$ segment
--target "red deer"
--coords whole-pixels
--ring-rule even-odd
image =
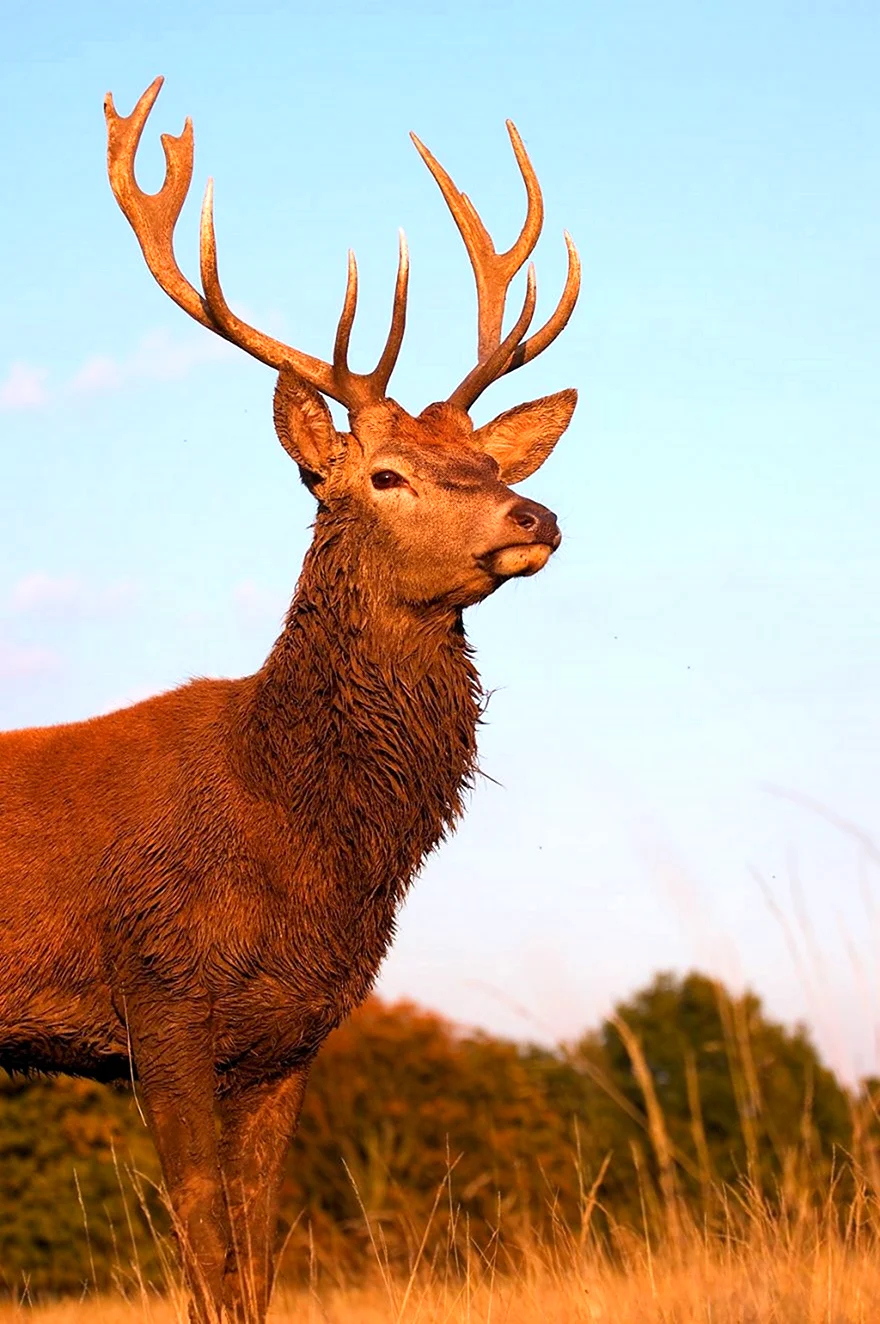
[[[514,125],[507,126],[527,194],[527,219],[513,247],[499,254],[471,203],[426,148],[414,139],[461,232],[477,282],[478,362],[447,399],[411,416],[386,393],[404,333],[409,258],[402,238],[388,341],[373,373],[351,371],[347,353],[358,296],[353,255],[331,363],[314,358],[252,328],[231,311],[219,284],[210,183],[201,215],[201,295],[176,265],[172,236],[193,175],[193,127],[162,138],[168,168],[160,191],[146,195],[135,182],[133,159],[162,82],[157,78],[126,119],[106,99],[111,187],[161,288],[198,322],[277,370],[273,422],[318,506],[314,534],[282,632],[257,674],[236,680],[197,680],[117,712],[73,724],[7,732],[0,735],[0,1066],[10,1071],[66,1072],[108,1081],[133,1078],[159,1155],[197,1321],[263,1321],[273,1282],[273,1245],[282,1163],[296,1127],[310,1065],[327,1035],[368,993],[394,934],[397,908],[425,857],[455,825],[474,775],[481,689],[462,626],[462,612],[515,576],[533,575],[543,567],[562,539],[553,512],[510,489],[541,466],[570,421],[577,397],[572,389],[515,407],[475,430],[467,412],[490,382],[530,361],[554,340],[570,317],[579,290],[580,262],[568,234],[568,273],[561,300],[547,323],[527,338],[537,299],[531,263],[522,311],[507,334],[502,329],[507,288],[536,245],[544,216],[539,183]],[[325,396],[348,408],[350,432],[336,431]]]

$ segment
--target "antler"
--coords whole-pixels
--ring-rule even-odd
[[[219,282],[213,216],[213,186],[209,180],[202,209],[200,232],[200,264],[203,292],[201,296],[180,270],[173,252],[173,233],[191,183],[193,167],[193,130],[188,117],[181,135],[162,134],[161,139],[166,159],[166,179],[157,194],[145,194],[135,181],[134,162],[143,129],[164,81],[160,76],[146,89],[128,118],[116,114],[111,93],[104,99],[108,133],[108,165],[111,187],[140,244],[149,269],[163,290],[194,319],[276,370],[289,369],[323,393],[345,405],[352,412],[384,398],[402,343],[405,327],[408,281],[408,251],[402,230],[391,324],[386,344],[376,368],[369,374],[355,373],[348,368],[348,348],[357,305],[357,269],[353,252],[349,252],[347,287],[335,341],[332,364],[306,354],[256,330],[236,316],[228,306]]]
[[[437,182],[464,241],[475,276],[478,301],[478,362],[448,400],[467,411],[487,386],[501,376],[527,363],[550,345],[568,322],[578,297],[580,282],[580,260],[570,235],[564,232],[568,255],[568,271],[565,286],[556,310],[541,329],[523,341],[533,316],[536,302],[534,266],[529,264],[526,295],[522,313],[508,335],[502,341],[502,327],[507,292],[511,282],[534,249],[543,226],[543,201],[537,177],[515,126],[508,119],[507,128],[527,193],[527,214],[519,237],[507,252],[497,253],[491,238],[468,196],[458,190],[448,173],[413,133],[411,139]]]

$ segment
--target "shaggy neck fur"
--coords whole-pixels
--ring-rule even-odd
[[[423,860],[461,814],[463,792],[471,786],[476,766],[475,730],[481,713],[481,690],[462,627],[460,612],[446,607],[403,607],[391,601],[388,569],[394,549],[377,546],[361,515],[322,512],[283,631],[262,669],[255,675],[245,708],[242,747],[244,777],[254,792],[275,802],[338,883],[395,907]]]

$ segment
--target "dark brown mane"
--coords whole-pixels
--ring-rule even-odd
[[[367,895],[384,902],[377,933],[376,968],[393,929],[393,911],[424,859],[463,813],[463,793],[472,786],[477,757],[475,732],[483,696],[459,612],[439,607],[394,611],[382,599],[369,542],[360,523],[345,514],[320,518],[283,631],[260,671],[241,684],[236,709],[236,754],[244,783],[253,794],[277,804],[317,859],[338,859],[339,872],[349,875],[352,905]],[[358,860],[357,876],[352,878],[346,862]]]

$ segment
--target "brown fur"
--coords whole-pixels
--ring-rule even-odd
[[[134,155],[162,81],[157,78],[125,119],[106,100],[110,184],[160,285],[195,319],[280,370],[274,404],[275,430],[319,504],[315,533],[282,634],[257,675],[230,682],[202,680],[91,722],[0,735],[0,1068],[73,1072],[107,1080],[134,1077],[161,1162],[199,1324],[225,1319],[262,1324],[271,1292],[277,1201],[284,1153],[296,1126],[310,1064],[329,1031],[368,993],[393,935],[397,907],[425,857],[455,823],[474,774],[481,693],[462,628],[462,612],[511,577],[540,571],[561,540],[553,513],[509,490],[543,463],[570,420],[576,397],[570,390],[517,407],[475,432],[466,411],[492,380],[540,353],[565,326],[578,295],[580,263],[569,239],[569,275],[556,313],[526,341],[536,293],[530,272],[524,313],[501,341],[505,290],[534,247],[541,223],[540,189],[513,125],[507,125],[527,189],[528,218],[514,247],[500,255],[464,201],[428,151],[417,143],[462,229],[478,283],[480,361],[450,398],[413,418],[386,395],[404,331],[408,264],[402,244],[390,335],[373,374],[349,371],[347,349],[357,301],[353,258],[331,365],[280,344],[236,319],[219,288],[209,187],[201,228],[202,295],[184,278],[173,255],[173,232],[192,174],[192,129],[163,137],[168,173],[157,195],[144,195],[134,179]],[[323,395],[348,405],[352,432],[337,433]]]
[[[294,1130],[309,1065],[326,1035],[369,991],[394,932],[396,908],[426,855],[454,825],[474,775],[481,690],[462,628],[462,609],[499,586],[498,548],[546,555],[559,539],[551,513],[512,494],[489,450],[475,447],[466,414],[437,405],[415,420],[389,400],[354,418],[352,434],[336,434],[320,396],[291,376],[282,376],[276,396],[277,431],[320,501],[314,536],[282,634],[258,673],[237,681],[199,680],[121,711],[72,725],[0,734],[0,1064],[10,1070],[65,1071],[107,1080],[135,1077],[162,1162],[201,1319],[216,1319],[222,1301],[233,1319],[263,1319],[271,1283],[271,1241],[282,1158]],[[544,452],[567,423],[573,402],[570,394],[537,404]],[[394,468],[403,486],[377,492],[371,476]],[[503,428],[505,455],[511,448],[509,418]],[[520,451],[536,444],[526,428]]]

